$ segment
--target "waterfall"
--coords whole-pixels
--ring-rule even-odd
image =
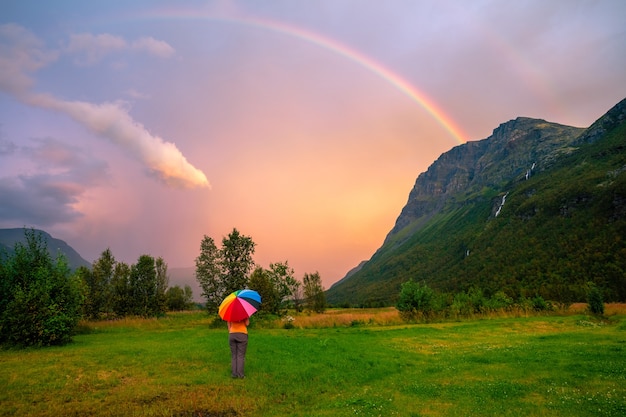
[[[530,178],[531,174],[534,169],[536,165],[536,163],[533,163],[531,167],[531,168],[526,171],[525,179],[528,180]]]
[[[495,218],[496,217],[500,214],[501,210],[505,203],[506,199],[507,195],[508,197],[508,191],[502,198],[500,205],[495,214]]]

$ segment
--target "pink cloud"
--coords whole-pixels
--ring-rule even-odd
[[[39,94],[26,97],[25,102],[32,105],[58,111],[64,113],[97,135],[106,138],[128,150],[130,155],[144,163],[150,173],[168,185],[178,188],[211,187],[204,173],[190,164],[174,143],[165,141],[158,136],[152,134],[140,123],[132,119],[123,103],[119,102],[115,103],[107,102],[99,104],[77,101],[64,101],[49,95]]]
[[[142,37],[131,44],[132,49],[143,51],[145,51],[155,56],[162,58],[168,58],[172,56],[175,52],[174,48],[167,43],[163,41],[158,40],[151,37]]]
[[[175,54],[175,50],[168,43],[151,37],[143,37],[131,42],[126,41],[124,38],[107,33],[95,35],[90,33],[72,34],[70,40],[64,50],[65,53],[77,56],[77,63],[83,65],[93,65],[100,61],[106,56],[113,53],[132,50],[147,53],[160,58],[168,58]]]
[[[123,102],[108,102],[97,104],[81,101],[72,101],[59,99],[49,94],[39,94],[31,91],[32,81],[29,74],[43,67],[56,58],[56,54],[45,50],[41,41],[30,32],[17,24],[0,25],[0,88],[28,105],[62,112],[94,133],[122,146],[130,155],[144,164],[150,174],[169,186],[178,188],[211,187],[204,173],[189,163],[174,143],[166,141],[160,137],[149,132],[143,125],[132,118]],[[94,63],[110,51],[132,47],[163,56],[174,52],[168,44],[150,38],[142,38],[136,43],[130,46],[121,38],[106,34],[95,36],[88,34],[72,35],[70,43],[66,50],[70,52],[85,52],[85,63]]]

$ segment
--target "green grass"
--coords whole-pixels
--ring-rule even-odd
[[[173,314],[158,320],[130,320],[112,323],[93,323],[68,346],[42,349],[0,351],[0,416],[13,416],[297,416],[626,416],[626,315],[614,315],[609,322],[598,322],[583,315],[494,319],[413,325],[278,329],[251,328],[245,380],[230,379],[230,357],[225,329],[210,328],[206,314]]]

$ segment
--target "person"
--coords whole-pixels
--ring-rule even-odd
[[[228,322],[229,338],[229,343],[231,351],[231,372],[232,378],[245,378],[244,371],[245,357],[247,348],[248,338],[247,326],[249,325],[249,319],[237,322]]]

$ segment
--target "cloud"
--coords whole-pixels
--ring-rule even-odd
[[[45,50],[42,42],[34,35],[23,27],[10,23],[0,25],[0,90],[5,91],[11,94],[19,94],[32,87],[33,81],[29,75],[57,59],[58,53],[54,51],[49,51]]]
[[[0,178],[0,193],[3,197],[3,201],[0,207],[0,218],[7,224],[18,222],[28,225],[48,226],[60,223],[71,222],[82,215],[72,208],[71,204],[76,202],[79,195],[82,194],[80,189],[74,185],[55,181],[52,177],[44,176],[32,176],[30,177]]]
[[[74,34],[70,36],[70,40],[64,52],[70,54],[78,55],[76,62],[82,65],[92,65],[100,61],[105,56],[115,51],[120,51],[127,48],[127,43],[123,38],[108,34],[95,35],[84,33],[82,34]]]
[[[95,35],[89,33],[71,34],[70,40],[63,52],[78,56],[76,63],[83,65],[92,65],[98,63],[107,55],[117,52],[128,51],[133,50],[147,53],[162,58],[168,58],[175,54],[175,50],[168,43],[149,37],[143,37],[130,43],[121,37],[113,35],[107,33],[103,34]]]
[[[79,183],[89,186],[99,185],[107,181],[109,176],[107,163],[88,154],[76,146],[69,145],[55,138],[37,138],[32,140],[35,146],[25,146],[20,149],[20,154],[33,161],[41,172],[55,173],[63,177],[63,181]]]
[[[1,126],[0,124],[0,156],[10,155],[14,153],[16,151],[17,147],[14,142],[4,138],[2,133]]]
[[[144,163],[151,174],[168,185],[180,188],[211,187],[204,173],[191,165],[174,144],[150,133],[144,126],[132,119],[122,102],[95,104],[78,101],[67,101],[59,100],[52,96],[40,94],[30,96],[27,100],[28,104],[64,113],[97,135],[107,138],[128,150],[132,156]]]
[[[121,146],[133,157],[143,163],[150,174],[170,186],[180,188],[211,187],[204,173],[190,164],[174,143],[168,142],[158,136],[152,134],[140,123],[133,120],[123,102],[106,102],[98,104],[81,101],[62,100],[48,94],[39,94],[31,91],[32,81],[29,75],[56,58],[56,54],[49,53],[43,49],[42,43],[29,31],[17,25],[0,25],[0,89],[12,95],[25,104],[64,113],[92,132]],[[96,36],[88,34],[72,35],[67,51],[84,53],[84,62],[93,63],[111,51],[122,49],[133,49],[144,50],[163,57],[174,52],[166,43],[150,38],[142,38],[131,45],[121,38],[106,34]]]
[[[22,175],[0,178],[0,193],[2,200],[0,207],[0,219],[8,224],[22,223],[26,225],[49,226],[59,223],[71,222],[82,216],[75,206],[81,197],[92,187],[108,180],[108,166],[105,161],[94,158],[75,147],[68,145],[57,139],[51,138],[33,139],[34,145],[21,147],[12,157],[21,157],[37,165],[38,174],[31,175]]]
[[[140,100],[144,100],[152,98],[149,94],[143,93],[132,88],[125,91],[124,94],[133,99]]]
[[[0,156],[5,155],[10,155],[14,153],[17,147],[16,146],[13,142],[6,140],[0,138]]]
[[[175,51],[169,44],[163,41],[157,40],[151,37],[142,37],[131,44],[132,49],[145,51],[155,56],[162,58],[168,58],[174,55]]]

